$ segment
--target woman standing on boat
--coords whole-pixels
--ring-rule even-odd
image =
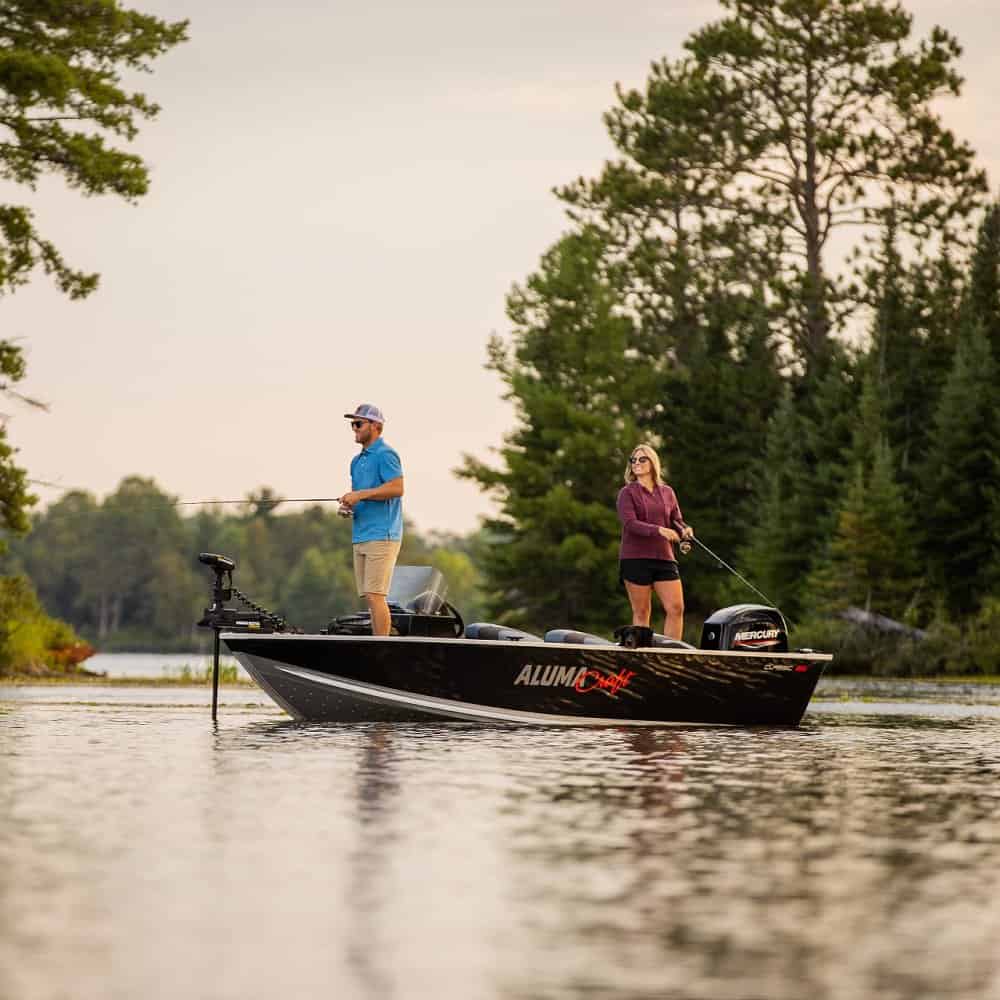
[[[639,444],[632,450],[625,472],[625,485],[618,494],[617,509],[622,525],[620,556],[620,577],[626,589],[632,609],[632,625],[650,628],[652,594],[654,590],[665,611],[664,636],[676,639],[682,638],[684,607],[683,590],[673,545],[694,536],[693,529],[685,523],[674,490],[663,482],[660,460],[655,450],[647,444]]]

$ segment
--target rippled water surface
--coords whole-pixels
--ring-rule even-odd
[[[218,727],[208,717],[208,692],[193,688],[0,688],[0,998],[51,998],[503,998],[638,997],[732,1000],[823,998],[1000,998],[1000,688],[825,683],[799,730],[486,728],[461,725],[302,726],[290,722],[255,689],[225,689]]]

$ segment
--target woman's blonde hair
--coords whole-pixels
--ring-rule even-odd
[[[661,464],[658,455],[651,445],[642,443],[637,445],[630,451],[625,470],[624,480],[626,484],[636,482],[637,478],[632,469],[631,456],[637,454],[644,454],[649,457],[653,473],[654,483],[662,485],[664,483]]]

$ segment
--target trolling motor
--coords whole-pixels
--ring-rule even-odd
[[[197,623],[198,627],[211,628],[214,633],[212,719],[216,721],[217,713],[220,645],[220,635],[221,631],[234,632],[249,632],[262,634],[287,631],[287,626],[284,618],[267,610],[251,601],[233,585],[232,574],[236,565],[235,560],[220,554],[204,552],[199,554],[199,561],[209,567],[215,575],[212,592],[212,604],[204,610],[202,619]],[[234,596],[244,607],[227,606]]]

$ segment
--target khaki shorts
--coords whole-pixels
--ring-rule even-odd
[[[395,564],[401,547],[401,541],[385,540],[376,540],[354,544],[353,551],[355,578],[359,596],[370,594],[387,595]]]

